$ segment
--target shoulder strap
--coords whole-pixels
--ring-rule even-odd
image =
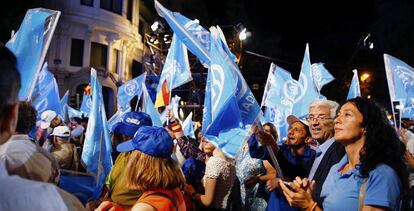
[[[152,195],[159,196],[169,199],[173,204],[175,208],[176,211],[178,211],[178,206],[176,200],[171,196],[165,193],[161,192],[152,192],[145,196],[145,198]]]
[[[359,198],[358,211],[362,211],[362,210],[364,203],[366,191],[367,182],[367,178],[363,178],[363,182],[360,189]]]

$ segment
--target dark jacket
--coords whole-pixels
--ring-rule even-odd
[[[343,145],[337,142],[334,142],[328,149],[324,155],[315,173],[313,178],[316,182],[314,189],[312,193],[313,198],[318,204],[318,205],[322,206],[323,199],[320,196],[321,190],[324,182],[332,166],[337,163],[342,159],[345,154],[345,150]]]

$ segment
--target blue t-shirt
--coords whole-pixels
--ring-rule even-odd
[[[331,169],[323,185],[321,193],[321,197],[324,198],[323,205],[323,209],[329,211],[331,210],[340,211],[358,210],[360,188],[363,182],[363,179],[358,170],[360,166],[358,165],[352,170],[344,174],[341,173],[341,169],[348,163],[348,158],[346,154],[337,165],[336,163]],[[400,194],[402,190],[400,181],[395,171],[390,166],[383,164],[379,164],[376,168],[369,173],[369,177],[367,181],[366,191],[364,205],[378,206],[385,207],[395,210],[399,210]]]

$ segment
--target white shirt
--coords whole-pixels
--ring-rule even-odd
[[[39,181],[46,182],[52,182],[57,181],[59,168],[57,162],[52,155],[42,148],[32,143],[27,135],[13,135],[7,142],[0,146],[0,160],[4,161],[8,171],[10,175],[18,175],[26,179]]]
[[[4,210],[6,211],[11,210],[15,211],[38,210],[64,211],[71,210],[84,210],[82,203],[73,196],[63,191],[52,184],[24,179],[18,176],[12,176],[8,175],[4,162],[0,160],[0,210]]]

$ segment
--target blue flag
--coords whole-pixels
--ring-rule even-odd
[[[162,120],[161,122],[160,115],[154,106],[154,104],[145,86],[143,89],[143,109],[142,107],[143,112],[147,113],[151,117],[153,126],[162,127],[163,127]]]
[[[184,121],[183,120],[182,126],[183,130],[183,134],[186,136],[188,136],[195,139],[193,123],[192,118],[192,112],[190,112],[190,113]]]
[[[335,79],[324,66],[323,63],[315,63],[311,65],[312,75],[315,85],[319,93],[320,93],[321,90],[323,86],[329,83]]]
[[[205,92],[209,95],[210,101],[210,107],[204,113],[204,115],[208,115],[211,120],[210,124],[204,125],[205,129],[205,134],[211,142],[220,148],[227,156],[234,157],[241,147],[244,137],[239,138],[238,140],[225,139],[219,138],[228,134],[228,132],[238,128],[245,130],[237,100],[236,94],[237,82],[234,78],[235,77],[234,73],[230,68],[218,49],[219,47],[216,42],[211,42],[211,61],[209,69],[209,88],[205,88],[211,93]],[[206,113],[210,110],[210,114]]]
[[[123,111],[119,109],[117,111],[108,121],[108,127],[111,128],[112,128],[112,126],[118,122],[122,121],[122,118],[124,114],[131,111],[131,107],[128,108],[124,111]]]
[[[18,62],[17,66],[21,77],[21,88],[19,92],[19,100],[24,101],[31,100],[32,94],[38,74],[41,69],[49,46],[60,15],[59,11],[38,8],[28,10],[19,29],[15,35],[6,43],[6,47],[10,49],[16,56]]]
[[[89,117],[89,116],[91,109],[93,101],[92,100],[91,95],[90,95],[86,93],[84,93],[81,105],[80,110],[85,117]]]
[[[297,101],[300,87],[300,85],[297,81],[292,78],[290,73],[284,69],[272,63],[269,72],[263,96],[262,105],[265,106],[265,110],[264,115],[267,121],[274,124],[277,129],[279,136],[277,141],[280,145],[283,141],[287,134],[288,125],[286,121],[286,117],[292,113],[292,109],[295,102]]]
[[[404,62],[390,55],[384,54],[384,60],[388,86],[391,102],[391,106],[393,101],[400,101],[404,107],[402,113],[402,117],[407,118],[413,119],[412,111],[414,107],[414,68],[413,68]]]
[[[207,139],[217,147],[224,153],[229,157],[234,158],[239,151],[243,142],[244,138],[246,137],[248,132],[248,128],[246,129],[238,128],[234,128],[232,129],[223,131],[217,136],[212,136],[206,135]]]
[[[38,113],[38,119],[40,119],[40,114],[47,110],[54,110],[57,114],[61,114],[61,108],[59,95],[58,86],[54,77],[52,73],[48,72],[47,63],[45,63],[37,79],[37,82],[33,91],[32,98],[31,97],[32,102]]]
[[[232,71],[233,76],[236,83],[236,89],[235,94],[242,121],[243,125],[251,125],[255,121],[258,116],[260,111],[260,107],[255,98],[244,78],[235,62],[235,57],[230,51],[228,47],[223,34],[220,28],[210,27],[212,37],[211,42],[216,42],[217,50]],[[212,51],[211,54],[216,53]]]
[[[62,98],[61,98],[60,102],[61,112],[61,116],[65,119],[63,120],[68,120],[67,117],[68,117],[67,108],[68,104],[69,90],[67,90]]]
[[[354,69],[353,72],[353,77],[350,86],[349,91],[347,97],[347,99],[351,99],[356,97],[360,97],[361,95],[360,86],[359,82],[358,73],[356,69]]]
[[[79,111],[73,108],[68,105],[66,105],[67,113],[68,117],[71,118],[77,117],[80,118],[82,117],[82,112]]]
[[[209,72],[211,79],[210,83],[211,115],[211,124],[206,126],[206,135],[218,136],[221,130],[236,128],[243,126],[239,108],[237,104],[237,99],[235,95],[236,91],[236,82],[234,78],[233,72],[220,53],[216,42],[211,42],[211,58]]]
[[[207,126],[209,126],[211,123],[212,116],[211,107],[211,74],[209,69],[208,71],[208,75],[207,75],[205,91],[204,102],[203,113],[202,122],[202,126],[201,130],[203,135],[206,134]]]
[[[177,38],[174,33],[168,54],[166,58],[164,66],[160,77],[160,81],[166,80],[168,87],[170,91],[175,88],[180,86],[192,80],[188,58],[187,49],[183,43]],[[158,83],[157,92],[160,92],[162,83]]]
[[[198,20],[191,20],[183,16],[179,13],[169,11],[169,10],[164,7],[156,0],[154,2],[158,14],[166,20],[171,28],[174,32],[177,37],[183,42],[192,53],[198,57],[203,64],[208,64],[210,60],[209,55],[210,38],[210,34],[207,30],[200,26]]]
[[[133,79],[126,82],[126,83],[119,87],[118,92],[117,98],[118,100],[118,106],[121,110],[125,110],[129,107],[130,107],[129,103],[132,98],[136,96],[138,96],[138,100],[142,93],[142,88],[143,88],[146,77],[146,73],[144,71],[144,73],[137,77]]]
[[[106,117],[102,92],[102,88],[98,80],[96,70],[92,68],[91,71],[91,84],[93,101],[88,123],[87,130],[85,134],[85,139],[81,158],[86,167],[87,172],[95,174],[97,179],[97,184],[94,196],[97,200],[101,195],[106,176],[110,171],[112,167],[112,159],[111,155],[112,149],[109,130]]]
[[[303,117],[307,115],[310,103],[315,100],[319,99],[320,95],[315,85],[312,75],[311,65],[309,51],[309,47],[307,43],[302,65],[299,80],[299,84],[298,91],[295,97],[295,102],[293,106],[292,114],[298,117]]]

